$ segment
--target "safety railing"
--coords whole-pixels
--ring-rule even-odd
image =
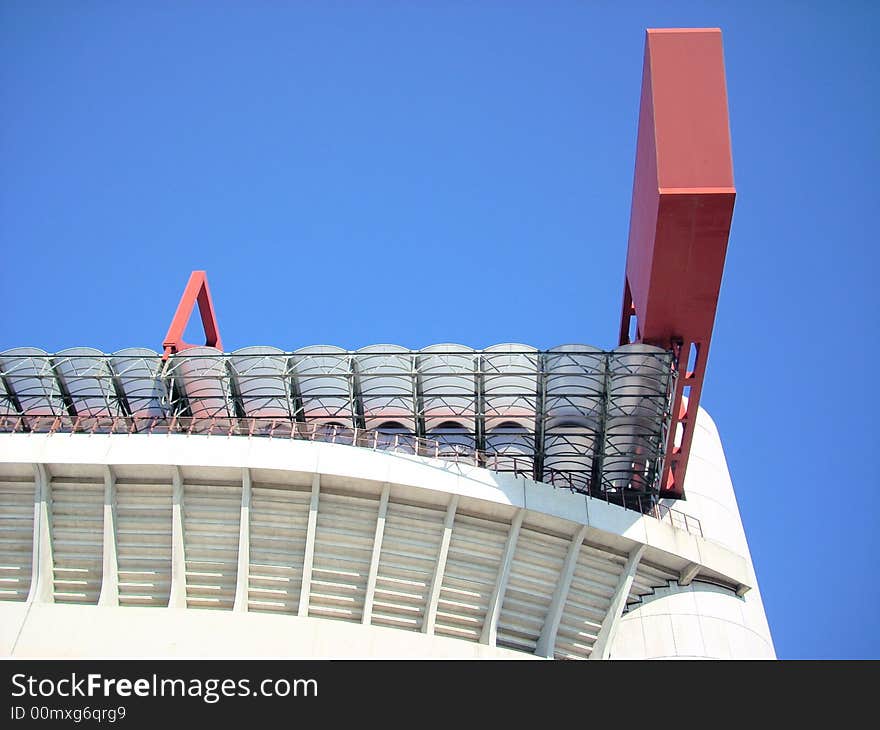
[[[296,422],[286,418],[279,419],[215,417],[211,418],[171,417],[34,415],[30,416],[0,416],[0,433],[165,434],[266,437],[330,443],[444,460],[457,464],[474,466],[527,479],[534,479],[534,457],[521,454],[482,451],[458,444],[406,434],[328,424]],[[680,511],[658,503],[655,495],[625,490],[591,489],[591,474],[584,471],[544,469],[542,482],[556,488],[568,489],[648,515],[692,534],[703,536],[699,520]]]

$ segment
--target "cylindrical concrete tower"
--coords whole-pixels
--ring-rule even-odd
[[[695,579],[686,571],[680,579],[641,597],[630,605],[621,619],[620,626],[611,654],[611,658],[775,658],[775,653],[719,433],[708,413],[699,409],[685,488],[687,500],[674,502],[674,509],[699,520],[704,537],[713,543],[727,548],[746,559],[753,589],[740,596],[710,582]]]

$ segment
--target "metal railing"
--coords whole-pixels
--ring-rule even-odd
[[[534,458],[522,454],[482,451],[462,445],[412,435],[328,424],[296,422],[286,418],[275,419],[218,417],[206,418],[181,417],[91,416],[46,415],[42,416],[0,416],[0,433],[171,434],[262,437],[324,442],[395,453],[438,459],[461,465],[468,465],[512,475],[516,478],[534,479]],[[569,489],[652,517],[694,535],[703,536],[700,520],[658,502],[656,495],[627,490],[591,489],[589,472],[583,471],[544,469],[542,482],[554,488]]]

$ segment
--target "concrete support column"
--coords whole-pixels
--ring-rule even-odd
[[[171,582],[169,602],[169,608],[186,608],[186,566],[184,540],[183,513],[184,492],[182,475],[179,467],[174,466],[173,471],[172,516],[172,549]]]
[[[54,565],[51,535],[51,481],[45,465],[38,463],[33,465],[35,484],[34,525],[31,583],[27,600],[30,603],[37,602],[54,603]]]
[[[698,574],[701,566],[696,563],[690,563],[685,568],[680,571],[679,579],[678,582],[680,586],[688,586]]]
[[[308,616],[312,570],[314,554],[320,487],[320,475],[316,472],[313,477],[309,511],[303,569],[302,584],[298,612],[298,616]]]
[[[115,476],[110,466],[104,466],[104,473],[103,540],[102,585],[98,606],[119,606],[118,576],[118,554],[116,516],[117,508]]]
[[[548,658],[553,658],[557,634],[581,547],[586,536],[588,528],[585,524],[575,535],[570,544],[559,580],[539,638],[537,642],[535,654]]]
[[[516,514],[511,525],[492,596],[490,601],[480,640],[480,643],[496,646],[497,626],[509,577],[517,542],[525,511],[521,508]]]
[[[452,495],[448,505],[444,523],[444,529],[437,562],[432,580],[425,619],[422,625],[422,632],[430,635],[434,634],[437,609],[442,586],[457,506],[459,499],[458,495]]]
[[[370,565],[368,576],[362,620],[363,625],[370,625],[376,585],[379,561],[384,532],[390,489],[390,484],[385,482],[381,495]]]
[[[233,610],[247,612],[248,608],[249,566],[249,513],[251,501],[252,485],[250,470],[246,468],[242,468],[242,499],[241,504],[236,589]]]
[[[598,635],[590,655],[589,659],[607,659],[628,597],[632,586],[639,562],[647,546],[643,544],[631,551],[621,573],[611,601],[611,604],[604,618]]]

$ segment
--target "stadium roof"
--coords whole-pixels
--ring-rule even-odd
[[[657,495],[674,385],[671,353],[648,344],[627,344],[609,352],[584,345],[564,345],[543,351],[521,344],[499,344],[480,351],[456,344],[438,344],[416,351],[393,345],[374,345],[352,352],[328,345],[307,347],[289,353],[274,347],[247,347],[227,354],[213,347],[191,347],[167,357],[146,348],[129,348],[109,355],[90,348],[74,348],[51,354],[36,348],[18,348],[0,353],[0,415],[3,430],[218,434],[319,439],[458,460],[621,501],[625,495]]]

